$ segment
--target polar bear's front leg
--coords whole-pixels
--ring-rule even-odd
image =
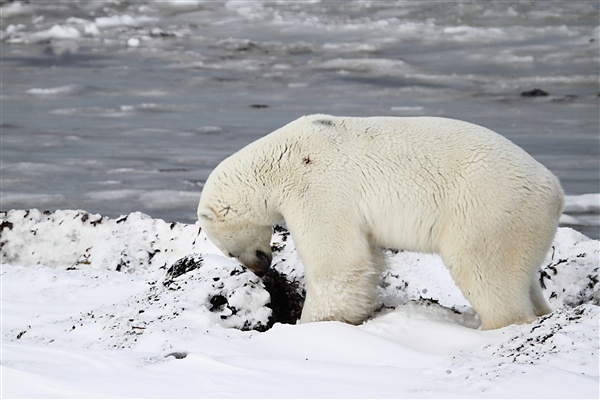
[[[306,279],[306,298],[300,321],[301,323],[332,320],[355,324],[360,324],[370,317],[380,303],[378,288],[384,266],[384,258],[379,249],[371,244],[368,237],[361,232],[334,234],[328,228],[326,232],[320,232],[316,242],[313,237],[313,246],[306,246],[300,239],[299,253],[305,267]]]

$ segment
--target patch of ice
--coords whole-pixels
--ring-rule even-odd
[[[99,17],[95,19],[95,23],[98,28],[110,28],[122,26],[136,27],[151,23],[157,22],[159,18],[145,16],[141,15],[132,17],[132,16],[126,14],[124,15],[118,15],[107,17]]]
[[[479,63],[508,64],[512,64],[516,63],[529,64],[535,62],[535,57],[531,55],[521,55],[515,54],[513,50],[509,48],[509,50],[494,51],[493,53],[474,53],[467,56],[468,59]]]
[[[211,134],[222,133],[224,129],[218,126],[204,126],[193,129],[195,130],[193,131],[197,133],[207,134]]]
[[[408,64],[400,60],[369,58],[371,59],[353,58],[338,58],[324,61],[313,61],[309,62],[309,66],[317,70],[325,70],[357,72],[365,73],[365,72],[383,75],[401,75],[408,72],[412,69]]]
[[[28,2],[14,1],[16,2],[11,2],[7,4],[6,3],[2,4],[0,15],[0,18],[5,19],[14,18],[12,17],[27,15],[33,13],[33,8]]]
[[[596,193],[591,194],[573,195],[565,195],[565,201],[564,212],[571,213],[591,213],[600,214],[600,194]]]
[[[64,85],[56,87],[48,88],[33,88],[26,91],[26,93],[34,95],[43,96],[48,96],[68,94],[79,94],[84,88],[80,85]]]
[[[81,36],[81,32],[76,28],[72,26],[64,25],[59,25],[57,24],[46,30],[33,33],[29,36],[30,40],[36,42],[40,42],[58,39],[58,40],[73,39],[79,39]]]
[[[170,104],[148,103],[142,103],[140,104],[129,104],[121,105],[117,108],[93,107],[78,107],[54,109],[50,111],[51,114],[62,115],[73,115],[90,116],[94,117],[101,116],[109,118],[121,118],[134,116],[137,113],[148,113],[171,112],[177,107]]]
[[[499,28],[483,28],[464,25],[462,26],[451,26],[443,28],[443,33],[450,36],[453,40],[466,41],[497,40],[507,37],[507,30]]]
[[[420,113],[424,112],[424,107],[420,106],[392,106],[391,108],[390,106],[390,111],[412,114],[416,113]]]
[[[12,192],[10,193],[2,193],[2,204],[11,204],[11,207],[20,208],[44,207],[63,203],[66,199],[65,195],[59,194],[29,193],[19,192]]]
[[[97,201],[119,201],[127,199],[131,200],[135,198],[139,198],[140,194],[140,190],[128,189],[115,189],[113,190],[100,190],[92,191],[85,194],[86,198],[93,199]]]
[[[127,45],[130,47],[139,47],[141,43],[140,39],[138,38],[132,37],[127,40]]]
[[[146,205],[150,209],[158,208],[161,209],[171,209],[182,208],[186,209],[193,208],[200,198],[200,193],[198,192],[177,191],[165,190],[156,190],[152,191],[145,191],[141,193],[139,198],[142,204]]]
[[[18,32],[22,31],[27,28],[26,27],[24,24],[11,24],[7,26],[5,31],[3,32],[7,35],[11,35]]]
[[[594,194],[570,195],[566,195],[565,198],[564,214],[562,214],[559,222],[561,225],[574,226],[600,226],[600,194]]]
[[[353,42],[341,43],[326,43],[322,45],[322,49],[325,51],[337,53],[351,53],[355,52],[368,53],[375,53],[381,50],[382,45],[371,43],[355,43]]]

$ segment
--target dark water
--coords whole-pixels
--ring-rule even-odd
[[[229,2],[85,2],[71,3],[47,1],[26,3],[2,3],[1,59],[2,157],[2,208],[81,209],[113,216],[141,210],[154,217],[185,222],[194,222],[197,202],[204,180],[221,159],[261,136],[302,115],[319,112],[343,115],[433,115],[463,119],[489,127],[514,141],[559,176],[567,194],[600,193],[598,2],[576,1],[552,2],[397,2],[393,1]],[[579,230],[598,238],[598,204],[580,215]],[[523,97],[520,93],[538,88],[548,93],[545,97]]]

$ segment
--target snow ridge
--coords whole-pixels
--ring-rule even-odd
[[[367,323],[357,327],[336,323],[285,325],[281,313],[288,313],[285,323],[295,322],[303,301],[304,273],[291,237],[285,229],[277,227],[273,235],[274,265],[271,279],[261,279],[218,251],[196,226],[167,222],[138,213],[112,219],[78,210],[43,212],[36,210],[12,210],[0,216],[0,243],[3,289],[3,367],[5,371],[32,370],[20,359],[32,351],[54,357],[53,351],[83,362],[80,353],[118,351],[141,356],[132,368],[145,368],[200,356],[211,366],[217,358],[225,375],[231,369],[262,367],[262,372],[252,372],[254,389],[234,393],[263,397],[276,392],[278,398],[287,393],[282,388],[267,393],[274,376],[291,386],[297,377],[320,371],[357,371],[352,380],[355,384],[384,378],[382,367],[395,369],[407,379],[379,381],[381,390],[361,392],[372,397],[379,393],[411,395],[418,389],[422,395],[462,397],[571,396],[565,385],[573,382],[577,397],[595,397],[598,389],[598,326],[600,290],[598,275],[600,244],[569,228],[560,228],[539,274],[540,285],[554,312],[528,325],[511,326],[495,331],[477,331],[479,320],[450,277],[438,256],[400,251],[385,251],[390,268],[384,275],[381,287],[383,306]],[[347,378],[334,374],[320,389],[296,388],[304,396],[323,396]],[[259,361],[268,355],[292,368],[286,372]],[[435,378],[443,392],[433,390],[423,377]],[[523,384],[541,374],[543,379],[525,391]],[[13,389],[5,394],[20,393],[17,377]],[[382,354],[398,354],[399,358],[386,358]],[[45,390],[31,393],[43,397]],[[171,394],[157,389],[164,397]],[[284,309],[275,307],[286,301]]]

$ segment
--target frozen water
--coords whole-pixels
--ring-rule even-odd
[[[183,222],[194,222],[196,205],[204,180],[219,161],[251,141],[304,114],[319,112],[349,115],[434,115],[463,119],[489,127],[516,142],[559,176],[568,195],[599,193],[598,51],[598,2],[414,2],[369,0],[341,2],[206,2],[1,2],[2,112],[1,209],[84,209],[112,217],[138,210],[156,217]],[[592,237],[600,236],[597,208],[562,219]],[[539,88],[550,95],[524,98],[519,93]]]

